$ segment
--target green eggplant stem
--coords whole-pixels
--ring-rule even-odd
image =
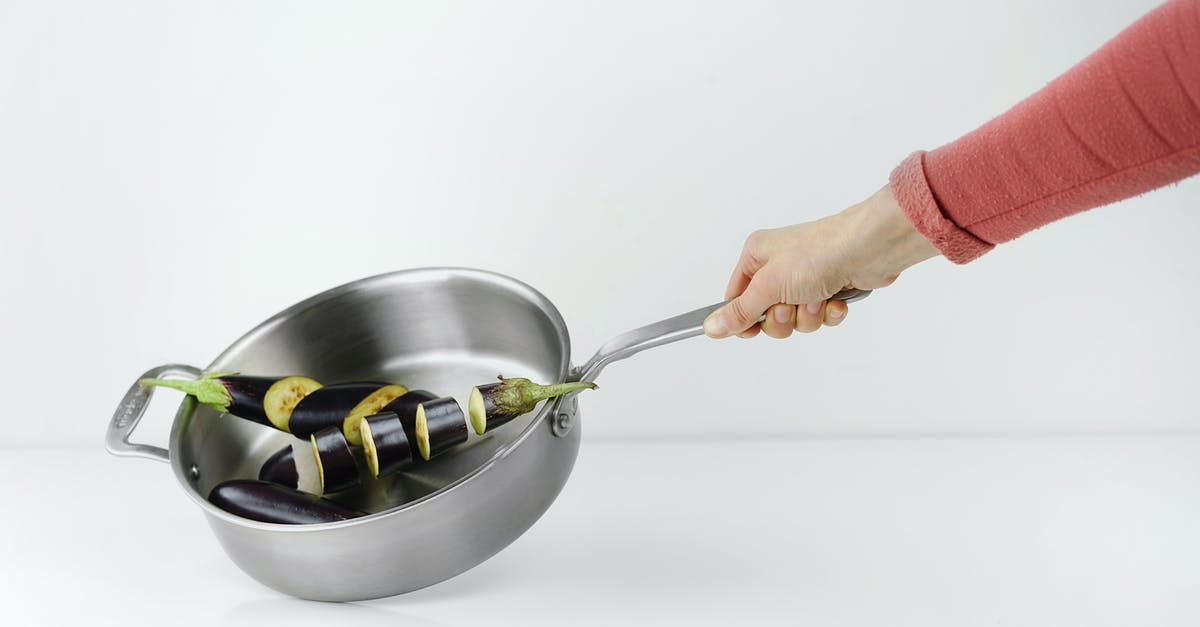
[[[589,389],[593,390],[597,388],[596,384],[589,382],[569,382],[565,383],[546,385],[531,384],[526,390],[526,398],[535,403],[547,399],[552,398],[576,391],[585,389]]]
[[[573,382],[545,385],[540,385],[526,378],[506,378],[499,376],[500,383],[490,387],[494,388],[488,393],[492,402],[501,413],[512,415],[518,415],[531,411],[538,402],[565,394],[585,389],[597,389],[596,384],[589,382]]]
[[[195,397],[198,401],[223,413],[227,412],[232,398],[229,392],[217,377],[234,374],[229,372],[216,372],[203,374],[200,379],[192,380],[159,379],[151,378],[138,380],[138,386],[159,386],[178,390]]]

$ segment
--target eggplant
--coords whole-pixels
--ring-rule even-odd
[[[288,524],[307,524],[332,522],[351,519],[366,515],[366,513],[346,507],[331,501],[270,482],[257,480],[230,480],[217,485],[209,494],[208,500],[226,512],[257,521]]]
[[[359,484],[359,474],[355,458],[339,426],[330,426],[310,436],[312,451],[316,460],[322,493],[338,492]]]
[[[322,492],[316,458],[312,453],[311,443],[293,438],[292,443],[271,455],[260,468],[258,479],[275,483],[307,493],[318,494]]]
[[[297,376],[281,377],[244,376],[229,372],[206,373],[196,380],[144,379],[137,381],[140,386],[160,386],[179,390],[196,397],[198,401],[222,413],[228,413],[257,423],[276,427],[285,431],[290,413],[300,400],[323,386],[311,378]]]
[[[427,460],[468,439],[468,429],[464,415],[456,400],[451,396],[421,403],[417,407],[415,419],[416,440],[421,457]]]
[[[295,489],[299,484],[299,475],[296,465],[296,460],[293,452],[293,448],[290,444],[270,456],[263,464],[258,475],[259,480],[266,481]]]
[[[403,426],[407,437],[411,445],[416,442],[416,416],[417,406],[422,403],[435,400],[438,396],[426,390],[420,389],[410,391],[394,400],[377,413],[395,413]]]
[[[572,392],[585,389],[597,389],[596,384],[589,382],[572,382],[548,385],[539,385],[526,378],[506,378],[499,376],[499,382],[478,386],[472,389],[468,401],[468,411],[472,426],[477,434],[482,435],[486,430],[496,428],[520,416],[533,410],[538,402]]]
[[[361,418],[359,428],[366,462],[372,474],[376,478],[389,476],[412,464],[413,455],[411,444],[399,416],[391,411]]]
[[[366,398],[389,384],[372,382],[359,382],[325,386],[304,397],[291,412],[286,425],[288,431],[301,438],[307,438],[316,432],[331,426],[336,426],[340,431],[348,414]]]
[[[369,395],[355,406],[345,418],[342,425],[343,432],[349,444],[357,446],[362,445],[362,440],[359,433],[359,426],[362,418],[379,413],[383,408],[408,392],[406,387],[399,385],[385,385]]]

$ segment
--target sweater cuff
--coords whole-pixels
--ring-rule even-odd
[[[945,215],[939,206],[927,181],[924,169],[924,151],[918,151],[911,154],[892,171],[890,181],[892,192],[901,209],[919,232],[948,259],[957,264],[964,264],[975,259],[994,248],[993,244],[984,241],[959,226]]]

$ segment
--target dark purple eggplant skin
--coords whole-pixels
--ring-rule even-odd
[[[377,389],[389,384],[373,382],[356,382],[331,385],[320,388],[302,399],[295,407],[288,421],[288,430],[294,435],[303,439],[330,426],[341,428],[344,420],[357,404]]]
[[[430,460],[448,449],[468,440],[468,428],[465,416],[461,408],[455,399],[451,397],[446,397],[422,403],[425,411],[429,440]]]
[[[325,493],[337,492],[359,485],[359,473],[356,461],[340,425],[325,428],[310,436],[315,443],[316,453],[319,457],[322,486]]]
[[[293,447],[288,445],[270,456],[263,464],[257,479],[278,484],[291,488],[297,488],[299,483],[299,477],[293,454]]]
[[[426,390],[419,389],[410,391],[394,400],[379,411],[380,414],[387,413],[395,413],[403,425],[406,435],[415,455],[416,447],[415,414],[419,404],[435,400],[438,396]]]
[[[405,429],[397,414],[390,412],[372,415],[364,418],[369,424],[378,464],[378,477],[390,476],[411,465],[414,457],[413,443],[408,437]]]
[[[351,519],[366,515],[366,513],[346,507],[325,499],[267,481],[251,480],[230,480],[217,485],[209,494],[208,500],[226,512],[256,521],[286,524],[307,524],[333,522]]]
[[[265,395],[272,386],[285,377],[244,376],[228,373],[207,373],[195,380],[154,379],[139,380],[138,384],[169,387],[194,396],[200,396],[210,399],[203,402],[217,411],[268,426],[273,426],[265,412],[264,403]]]
[[[238,375],[226,375],[218,378],[221,383],[230,394],[231,400],[228,409],[228,413],[266,426],[272,426],[264,410],[263,400],[268,389],[283,377],[243,376]]]

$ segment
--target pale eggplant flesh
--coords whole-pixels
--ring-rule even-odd
[[[359,430],[362,418],[379,413],[383,408],[409,392],[403,385],[386,385],[374,391],[356,405],[344,419],[342,428],[348,442],[353,446],[361,446],[363,442]]]
[[[365,460],[373,476],[377,478],[390,476],[411,465],[413,460],[412,446],[401,421],[395,413],[387,412],[361,418],[360,426]]]
[[[235,515],[262,522],[286,524],[309,524],[335,522],[365,516],[366,512],[355,510],[331,501],[268,481],[242,479],[226,481],[218,485],[210,492],[208,500],[221,509]]]
[[[541,385],[524,378],[505,378],[500,375],[498,382],[478,386],[472,389],[468,401],[468,411],[471,424],[476,433],[481,435],[533,410],[540,401],[585,389],[596,389],[596,384],[589,382],[571,382],[548,385]]]
[[[454,398],[446,397],[421,403],[417,406],[415,425],[417,446],[422,459],[428,460],[463,442],[468,439],[468,429],[462,409]]]

